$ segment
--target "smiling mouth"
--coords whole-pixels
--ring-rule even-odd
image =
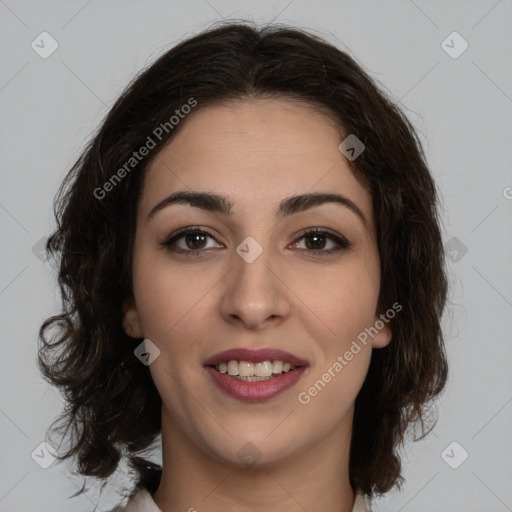
[[[218,388],[226,394],[242,402],[260,403],[273,398],[295,385],[307,370],[308,363],[290,354],[275,350],[273,355],[271,350],[266,350],[267,354],[257,354],[250,352],[240,353],[240,359],[233,359],[237,355],[228,351],[219,357],[219,355],[212,358],[204,366]]]
[[[230,360],[209,366],[222,374],[226,374],[237,380],[247,382],[265,381],[293,371],[299,367],[293,366],[288,362],[280,360],[266,360],[256,363],[240,360]]]

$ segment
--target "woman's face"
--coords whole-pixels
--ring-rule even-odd
[[[138,211],[133,267],[135,303],[126,303],[124,325],[132,325],[131,336],[147,338],[161,351],[148,368],[163,401],[163,413],[171,427],[208,456],[240,466],[252,456],[252,464],[279,462],[350,431],[354,402],[366,376],[372,349],[388,344],[392,336],[386,327],[356,351],[352,342],[377,320],[380,274],[370,195],[354,177],[338,147],[343,140],[332,121],[308,107],[280,99],[259,100],[200,108],[190,116],[148,169]],[[269,378],[264,372],[280,372],[280,361],[292,356],[266,352],[221,355],[219,359],[249,361],[227,365],[230,373],[261,373],[262,380],[249,382],[207,366],[215,355],[230,349],[279,349],[300,359],[301,368]],[[211,194],[224,197],[224,208],[212,199],[189,203],[164,201],[177,192]],[[341,201],[287,202],[291,197],[312,194],[337,194]],[[196,228],[200,233],[174,235],[185,228]],[[352,348],[353,358],[343,357]]]

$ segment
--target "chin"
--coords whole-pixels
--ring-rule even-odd
[[[286,443],[286,438],[290,444],[290,440],[294,437],[288,434],[284,439],[282,435],[272,437],[267,435],[276,426],[275,422],[270,430],[266,428],[256,432],[254,430],[248,435],[241,430],[237,434],[228,428],[227,430],[233,434],[232,437],[228,435],[222,436],[222,439],[216,438],[203,439],[203,447],[208,455],[219,461],[228,465],[242,468],[247,467],[258,468],[265,468],[280,462],[288,457],[297,450],[297,443],[295,442],[291,445]]]

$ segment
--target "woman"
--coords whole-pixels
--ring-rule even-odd
[[[170,50],[136,78],[114,105],[98,132],[63,183],[56,206],[57,227],[46,247],[58,259],[63,311],[41,326],[40,368],[47,379],[64,391],[68,406],[57,422],[71,431],[71,448],[59,458],[76,457],[80,474],[106,480],[125,455],[138,474],[125,511],[329,510],[344,512],[369,510],[369,500],[403,481],[398,450],[410,428],[419,426],[424,436],[430,404],[446,385],[447,365],[440,323],[447,288],[437,207],[437,193],[417,135],[404,115],[347,54],[305,31],[275,25],[260,29],[244,23],[228,23],[201,33]],[[140,456],[162,434],[162,468]]]

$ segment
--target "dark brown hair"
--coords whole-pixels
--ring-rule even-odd
[[[394,338],[388,347],[374,351],[366,380],[356,400],[350,459],[350,477],[353,488],[369,495],[384,493],[402,480],[399,450],[409,426],[419,426],[423,436],[432,411],[432,399],[443,390],[447,376],[447,364],[440,322],[446,299],[447,285],[438,213],[438,195],[416,132],[395,103],[346,52],[303,30],[274,25],[257,28],[248,23],[224,23],[192,37],[168,51],[134,79],[111,109],[99,129],[65,179],[55,202],[56,229],[47,242],[47,252],[58,261],[58,277],[62,298],[62,313],[47,319],[40,329],[39,366],[45,378],[63,391],[67,405],[50,429],[53,434],[64,427],[72,445],[60,458],[76,457],[80,474],[105,479],[115,471],[123,455],[139,468],[140,454],[155,442],[161,428],[161,400],[147,368],[132,353],[140,341],[129,338],[121,327],[123,301],[132,295],[131,271],[136,211],[147,167],[186,119],[172,127],[168,120],[193,99],[196,109],[219,102],[245,98],[280,97],[303,101],[329,114],[345,135],[353,134],[365,144],[364,153],[349,163],[354,174],[371,194],[381,267],[380,313],[398,302],[403,308],[390,323]],[[167,121],[156,148],[117,180],[111,178],[151,136],[156,143],[155,129]]]

